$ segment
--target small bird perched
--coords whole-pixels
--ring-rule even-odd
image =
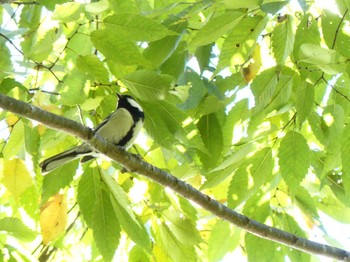
[[[99,135],[115,145],[123,147],[124,149],[128,149],[133,144],[143,125],[144,119],[144,115],[143,110],[139,104],[129,95],[117,95],[119,99],[117,109],[103,120],[94,130]],[[69,162],[77,158],[82,157],[81,162],[82,163],[86,162],[98,156],[97,152],[92,149],[88,144],[84,143],[83,144],[72,148],[49,158],[40,163],[43,173],[48,172]]]

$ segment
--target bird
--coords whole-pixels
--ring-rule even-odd
[[[131,147],[142,128],[145,116],[142,108],[131,95],[122,95],[117,93],[118,99],[118,104],[116,110],[109,115],[99,124],[93,130],[99,135],[115,145],[123,148],[126,150]],[[80,163],[84,163],[98,156],[98,153],[91,148],[86,142],[80,145],[53,156],[45,160],[39,164],[41,168],[42,173],[47,173],[73,160],[81,157]]]

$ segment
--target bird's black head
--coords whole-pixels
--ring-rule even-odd
[[[117,93],[118,99],[119,99],[118,104],[118,108],[124,108],[128,110],[131,114],[133,116],[134,120],[138,120],[139,118],[144,119],[144,115],[142,107],[140,106],[132,96],[128,95],[122,95]]]

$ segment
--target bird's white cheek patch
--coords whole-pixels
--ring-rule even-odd
[[[127,100],[131,106],[132,106],[140,110],[140,112],[143,112],[143,109],[142,108],[135,100],[131,99],[128,98]]]

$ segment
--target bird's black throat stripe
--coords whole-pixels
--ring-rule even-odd
[[[116,145],[119,146],[124,147],[127,143],[129,141],[132,139],[135,127],[136,126],[135,123],[134,123],[130,130],[127,133]]]

